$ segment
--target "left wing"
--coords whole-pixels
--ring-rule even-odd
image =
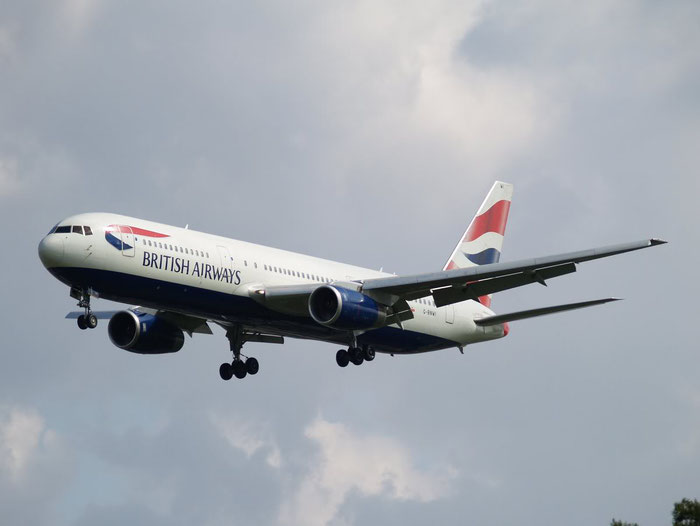
[[[609,246],[545,257],[505,263],[497,263],[411,276],[379,278],[364,281],[361,289],[363,293],[384,304],[391,305],[401,300],[411,300],[432,295],[438,307],[476,298],[481,296],[537,282],[546,285],[546,280],[577,271],[575,264],[667,243],[659,239],[649,239],[636,242]]]
[[[504,263],[497,263],[416,275],[376,278],[347,283],[335,281],[332,285],[349,288],[361,292],[382,304],[392,308],[394,314],[387,322],[392,323],[412,318],[411,309],[405,302],[432,295],[437,307],[448,305],[537,282],[546,285],[546,280],[576,271],[576,264],[667,243],[662,240],[653,238],[645,240],[544,257]],[[308,316],[308,300],[311,293],[322,284],[316,284],[266,287],[261,284],[249,286],[249,296],[271,309],[293,315]]]

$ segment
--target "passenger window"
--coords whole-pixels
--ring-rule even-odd
[[[70,233],[71,226],[60,226],[55,229],[55,233]]]
[[[143,245],[146,246],[147,244],[145,239],[142,239]]]
[[[258,269],[256,268],[258,268],[257,263],[258,262],[254,262],[254,268]]]
[[[83,231],[82,226],[74,225],[72,228],[72,232],[75,233],[79,233],[77,234],[83,235]]]
[[[84,231],[85,235],[92,235],[92,232],[91,227],[87,226],[84,226]]]

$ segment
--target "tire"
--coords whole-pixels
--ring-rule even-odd
[[[337,364],[341,367],[345,367],[349,364],[350,358],[347,350],[343,349],[341,349],[337,351],[336,356],[336,360]]]
[[[358,348],[352,348],[350,351],[350,360],[353,364],[357,366],[361,365],[364,361],[362,349]]]
[[[252,357],[250,357],[246,360],[245,364],[247,373],[251,375],[256,375],[259,370],[259,363],[257,359]]]
[[[232,365],[233,374],[239,379],[245,378],[247,374],[246,366],[244,362],[240,360],[235,360]]]
[[[369,361],[370,361],[374,360],[375,356],[375,350],[371,347],[368,346],[363,349],[363,356],[364,360]]]
[[[84,330],[88,328],[86,320],[84,315],[80,314],[77,319],[77,323],[78,327],[82,330]]]
[[[87,328],[92,329],[96,328],[97,324],[98,324],[98,320],[95,314],[91,313],[85,318],[85,320]]]
[[[227,362],[223,363],[222,363],[219,370],[220,376],[223,380],[227,381],[231,379],[233,375],[233,368],[231,364]]]

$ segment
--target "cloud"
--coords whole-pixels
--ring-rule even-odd
[[[24,411],[14,407],[0,422],[0,463],[10,474],[13,479],[20,479],[33,459],[38,447],[49,447],[54,436],[51,431],[45,431],[43,419],[35,411]]]
[[[10,518],[16,523],[31,524],[45,524],[52,511],[56,500],[64,491],[74,472],[73,458],[60,436],[53,430],[47,427],[44,419],[40,413],[33,409],[16,406],[8,407],[0,407],[0,507],[3,511],[3,516]]]
[[[0,157],[0,198],[12,195],[18,191],[20,187],[20,180],[18,174],[18,163],[16,159],[8,157]]]
[[[355,434],[344,425],[318,418],[305,429],[305,436],[319,445],[320,451],[311,463],[311,467],[289,499],[282,506],[280,520],[283,524],[325,525],[335,520],[344,502],[354,491],[365,497],[380,496],[401,501],[429,502],[449,495],[449,483],[458,474],[454,468],[449,467],[432,472],[419,471],[414,465],[415,454],[397,441],[383,436]]]
[[[235,417],[227,418],[213,412],[210,417],[212,423],[228,442],[233,447],[244,452],[249,458],[258,451],[263,449],[267,451],[266,462],[270,467],[279,468],[282,466],[282,457],[281,452],[275,441],[269,435],[260,425],[255,425],[251,423],[246,423]]]
[[[0,63],[15,56],[16,49],[15,31],[9,25],[2,25],[0,28]]]

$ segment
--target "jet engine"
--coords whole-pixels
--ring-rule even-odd
[[[383,325],[386,318],[387,308],[380,305],[371,298],[359,292],[332,285],[321,285],[310,294],[308,306],[311,317],[319,324],[337,329],[354,330],[367,329]]]
[[[141,354],[161,354],[177,352],[181,349],[184,343],[184,334],[180,328],[156,316],[131,310],[124,310],[113,315],[108,324],[108,334],[111,341],[115,346],[128,351]]]

